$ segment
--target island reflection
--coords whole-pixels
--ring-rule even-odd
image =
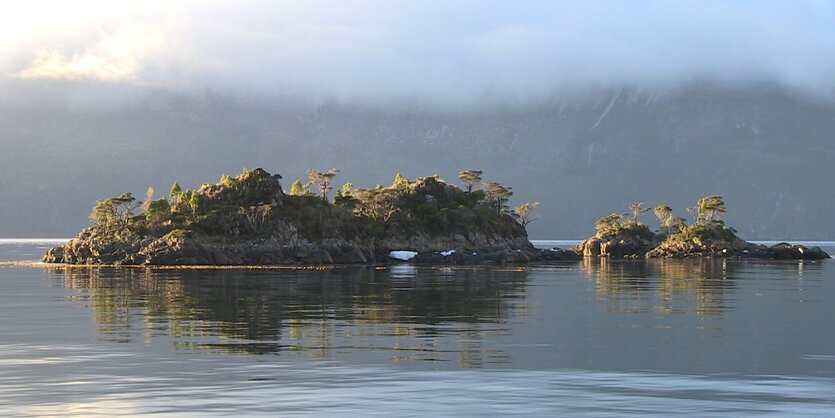
[[[716,259],[664,260],[611,260],[603,258],[558,266],[511,269],[467,268],[434,268],[397,265],[384,269],[361,267],[308,270],[182,270],[58,267],[46,268],[49,279],[70,291],[68,297],[81,308],[91,310],[99,339],[118,343],[167,344],[178,350],[235,352],[252,354],[293,353],[313,358],[385,357],[392,361],[448,361],[465,368],[513,362],[511,357],[528,355],[525,351],[513,352],[513,330],[540,335],[537,339],[555,351],[561,337],[553,332],[568,329],[575,312],[584,312],[583,292],[592,290],[594,310],[620,322],[636,325],[652,322],[660,315],[683,315],[704,319],[718,319],[738,305],[737,289],[745,279],[768,273],[781,281],[820,269],[820,264],[799,262],[762,264]],[[533,323],[528,324],[529,304],[536,304]],[[592,282],[593,289],[583,289],[584,279]]]
[[[330,358],[335,351],[390,350],[392,360],[452,360],[448,354],[453,352],[461,367],[478,367],[484,362],[501,362],[506,353],[483,347],[480,342],[485,336],[507,333],[509,319],[526,315],[527,272],[522,271],[500,272],[488,269],[415,268],[406,264],[382,270],[361,267],[318,270],[176,270],[60,267],[48,268],[48,275],[66,288],[82,290],[70,297],[92,311],[101,339],[126,343],[167,338],[179,349],[223,350],[256,354],[296,351],[311,357]]]
[[[760,267],[766,266],[771,273],[776,270],[791,272],[785,276],[802,278],[806,265],[818,270],[820,264],[803,260],[791,261],[771,261],[733,260],[717,258],[661,259],[629,259],[585,258],[581,263],[581,268],[586,277],[594,281],[598,299],[605,302],[607,311],[615,313],[646,313],[650,297],[652,310],[658,314],[669,314],[692,313],[700,317],[719,317],[733,304],[732,297],[740,275],[755,274]]]

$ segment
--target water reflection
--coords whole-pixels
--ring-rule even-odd
[[[699,316],[720,316],[726,308],[726,296],[735,286],[734,275],[739,265],[723,260],[714,259],[694,260],[611,260],[605,259],[585,259],[581,265],[586,276],[595,280],[598,299],[611,302],[608,308],[614,312],[642,313],[648,306],[644,302],[649,292],[652,296],[652,309],[659,314],[668,314],[692,312]]]
[[[526,272],[497,272],[485,269],[425,269],[404,265],[382,270],[370,268],[346,268],[318,271],[291,270],[267,271],[226,270],[168,270],[101,268],[48,268],[49,277],[66,288],[80,290],[68,296],[80,306],[92,310],[100,338],[107,341],[156,343],[163,338],[178,349],[236,351],[256,354],[300,351],[311,358],[331,358],[336,350],[351,354],[364,351],[390,351],[392,360],[438,360],[455,361],[464,367],[480,367],[484,362],[497,363],[507,358],[506,353],[481,345],[484,336],[509,332],[508,319],[526,315]]]
[[[618,313],[645,313],[647,309],[646,300],[652,295],[652,309],[659,314],[693,313],[701,317],[719,317],[733,305],[731,298],[741,272],[748,274],[757,271],[758,265],[768,274],[784,278],[795,277],[802,280],[805,269],[819,270],[821,264],[807,261],[763,262],[718,259],[667,259],[649,260],[609,259],[605,258],[593,259],[587,258],[582,261],[581,268],[586,277],[594,281],[598,300],[607,302],[606,311]]]

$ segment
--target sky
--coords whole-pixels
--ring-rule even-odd
[[[4,85],[29,86],[58,81],[93,90],[104,85],[122,87],[127,91],[223,92],[248,97],[290,96],[309,99],[386,103],[403,100],[430,106],[475,107],[493,103],[528,104],[565,92],[615,85],[670,87],[704,81],[735,85],[768,82],[811,95],[835,98],[835,2],[827,1],[480,1],[315,0],[293,1],[123,1],[105,0],[5,2],[0,20],[0,80]]]

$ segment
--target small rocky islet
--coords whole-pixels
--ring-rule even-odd
[[[398,174],[389,187],[355,188],[348,182],[337,190],[332,200],[328,198],[337,170],[322,172],[308,170],[310,182],[303,184],[297,179],[286,194],[281,187],[281,176],[256,168],[243,170],[237,177],[223,175],[218,183],[202,185],[198,190],[182,190],[176,182],[167,196],[156,199],[151,188],[143,202],[139,202],[129,193],[97,201],[90,217],[92,224],[67,243],[48,250],[42,261],[49,263],[96,265],[278,265],[383,264],[401,261],[398,255],[406,252],[411,262],[439,264],[515,264],[579,259],[580,255],[570,250],[544,250],[535,248],[527,238],[525,212],[517,216],[505,206],[511,194],[510,188],[494,182],[481,182],[481,172],[473,169],[461,172],[466,191],[433,176],[409,180]]]
[[[405,260],[426,264],[498,265],[577,260],[584,257],[636,258],[677,258],[702,257],[785,259],[819,259],[830,258],[821,248],[784,244],[768,247],[743,241],[720,218],[726,209],[720,196],[705,196],[691,209],[695,219],[690,225],[664,204],[653,208],[661,227],[654,232],[638,218],[650,209],[641,204],[630,204],[631,214],[617,213],[601,217],[595,225],[596,234],[570,250],[536,248],[529,242],[525,226],[534,219],[530,212],[537,204],[524,204],[511,211],[506,205],[512,191],[496,182],[481,182],[481,170],[466,170],[460,173],[465,189],[446,183],[436,175],[409,180],[398,174],[389,187],[357,188],[346,182],[331,201],[328,196],[338,170],[308,171],[310,181],[303,184],[297,179],[286,194],[280,183],[281,177],[259,168],[243,170],[237,177],[222,175],[217,183],[208,183],[195,190],[183,190],[175,182],[167,196],[156,198],[151,188],[141,203],[129,193],[97,201],[90,216],[92,225],[65,244],[49,249],[42,260],[48,263],[91,265],[189,265],[234,266],[354,264],[379,265]]]
[[[689,225],[685,218],[675,216],[668,205],[659,205],[652,210],[659,220],[660,229],[654,232],[645,224],[638,219],[641,214],[651,210],[642,203],[634,203],[629,205],[631,213],[614,213],[600,218],[595,224],[596,234],[574,247],[575,251],[585,257],[638,258],[690,258],[703,257],[790,260],[808,260],[829,259],[829,254],[817,247],[809,247],[784,243],[768,246],[750,243],[738,237],[734,229],[726,226],[720,216],[726,212],[725,204],[721,196],[709,195],[698,200],[696,206],[687,209],[693,216],[693,221]]]

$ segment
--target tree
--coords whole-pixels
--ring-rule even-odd
[[[497,214],[501,214],[506,208],[506,204],[512,195],[512,188],[500,184],[500,183],[489,181],[485,181],[483,184],[484,191],[490,203],[490,204]]]
[[[530,223],[538,219],[531,216],[533,212],[541,204],[538,202],[531,202],[529,203],[525,203],[514,208],[513,211],[514,214],[518,219],[523,227],[526,227]]]
[[[115,223],[117,219],[115,203],[111,198],[103,199],[97,200],[89,217],[90,221],[96,226],[108,231],[111,226]]]
[[[350,182],[345,182],[341,187],[338,192],[339,193],[343,196],[346,197],[350,197],[354,188],[353,184]]]
[[[291,185],[289,195],[296,196],[301,196],[309,194],[309,185],[303,185],[298,178]]]
[[[483,170],[465,170],[458,173],[458,178],[463,182],[466,187],[468,193],[472,192],[474,186],[478,184],[482,181]]]
[[[192,212],[192,214],[196,214],[197,211],[199,207],[200,200],[200,196],[197,192],[193,191],[191,191],[189,198],[187,201],[188,205],[190,208]]]
[[[708,224],[719,221],[722,214],[726,212],[725,204],[722,197],[717,195],[709,195],[698,200],[696,208],[698,223],[704,224]]]
[[[235,179],[227,174],[223,173],[220,178],[219,183],[225,186],[229,187],[233,187],[235,184]]]
[[[168,202],[165,197],[163,197],[157,200],[153,201],[152,200],[145,211],[145,219],[151,224],[158,224],[170,219],[170,207]]]
[[[267,224],[273,207],[269,205],[255,205],[257,206],[241,207],[239,211],[247,221],[249,227],[252,232],[259,232],[264,225]]]
[[[356,200],[353,195],[354,188],[352,182],[345,182],[341,187],[335,194],[334,203],[341,206],[346,207],[352,208],[356,202]]]
[[[169,192],[169,196],[172,205],[176,205],[179,199],[179,197],[182,192],[182,190],[179,184],[175,181],[172,185]]]
[[[339,169],[333,168],[325,172],[320,172],[311,168],[307,172],[311,184],[317,186],[323,201],[327,201],[327,195],[332,189],[332,183],[335,176]]]
[[[133,215],[133,211],[140,206],[130,192],[126,192],[114,198],[111,198],[115,203],[117,219],[124,225],[127,225],[130,219]]]
[[[613,213],[600,218],[596,221],[595,226],[596,234],[598,237],[602,237],[621,229],[626,222],[626,215],[621,213]]]
[[[395,214],[399,211],[397,196],[398,191],[378,185],[372,189],[352,189],[352,197],[357,200],[354,208],[354,212],[359,215],[368,217],[376,221],[380,220],[387,221]]]
[[[133,215],[133,211],[139,206],[131,193],[127,192],[115,197],[98,200],[95,205],[89,217],[94,225],[102,227],[107,230],[114,226],[127,227]]]
[[[633,215],[632,220],[633,224],[638,224],[638,216],[643,213],[647,212],[651,209],[642,202],[638,203],[629,203],[628,206]]]
[[[149,208],[153,201],[153,198],[155,191],[153,187],[148,187],[144,201],[142,203],[142,210],[143,212],[147,212]]]
[[[391,187],[398,187],[409,184],[408,183],[408,181],[405,177],[404,178],[400,172],[396,173],[396,174],[392,184]]]
[[[672,209],[667,205],[659,205],[654,208],[654,213],[659,220],[660,227],[666,229],[669,234],[670,231],[669,227],[666,223],[668,218],[672,216]]]

